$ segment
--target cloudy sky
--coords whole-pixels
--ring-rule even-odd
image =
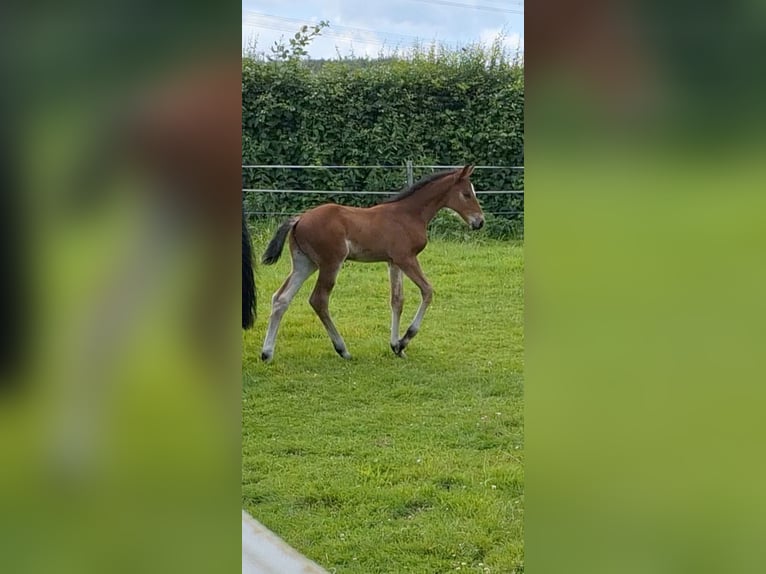
[[[523,22],[524,0],[292,0],[242,0],[242,47],[250,46],[255,40],[258,51],[266,51],[281,36],[290,37],[304,24],[311,24],[325,19],[331,24],[308,48],[312,58],[333,58],[339,53],[344,56],[350,54],[374,56],[397,46],[405,49],[417,40],[427,43],[433,40],[455,46],[481,41],[489,43],[503,33],[505,45],[513,52],[524,47],[524,33]]]

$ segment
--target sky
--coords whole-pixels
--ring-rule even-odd
[[[292,0],[242,0],[242,37],[243,49],[256,41],[256,50],[269,52],[269,47],[283,35],[285,39],[293,36],[303,24],[313,24],[325,19],[331,24],[308,47],[310,58],[333,58],[352,54],[373,57],[397,47],[406,48],[418,39],[427,44],[434,40],[456,46],[477,42],[492,43],[502,32],[504,45],[513,53],[524,48],[523,0]]]

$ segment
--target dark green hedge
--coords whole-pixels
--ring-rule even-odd
[[[342,60],[321,62],[268,62],[244,59],[242,84],[243,126],[243,164],[376,165],[402,166],[396,169],[303,170],[276,169],[243,170],[244,188],[395,191],[406,182],[405,161],[423,165],[460,165],[465,164],[523,166],[524,100],[523,68],[506,58],[476,48],[458,52],[421,54],[383,60]],[[250,194],[246,195],[247,211],[295,213],[327,201],[364,206],[380,200],[383,196]],[[523,171],[503,170],[477,170],[472,178],[477,190],[523,190]],[[485,195],[480,197],[485,211],[518,221],[522,216],[507,213],[523,211],[523,195]],[[431,171],[415,169],[415,180]]]

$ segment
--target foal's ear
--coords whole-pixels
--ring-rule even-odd
[[[474,164],[470,164],[463,167],[458,177],[458,179],[462,179],[466,178],[470,176],[474,170],[475,166]]]

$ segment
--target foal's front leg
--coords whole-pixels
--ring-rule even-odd
[[[392,345],[392,349],[397,355],[402,356],[402,352],[418,332],[427,308],[431,302],[433,294],[433,288],[425,277],[416,258],[412,258],[399,262],[398,265],[405,274],[417,285],[421,293],[421,303],[413,321],[402,338],[394,345]]]
[[[403,349],[399,349],[399,328],[403,305],[404,300],[403,295],[402,272],[401,268],[392,263],[389,263],[389,274],[391,290],[391,297],[390,302],[392,311],[390,344],[391,348],[397,355],[402,356]]]

